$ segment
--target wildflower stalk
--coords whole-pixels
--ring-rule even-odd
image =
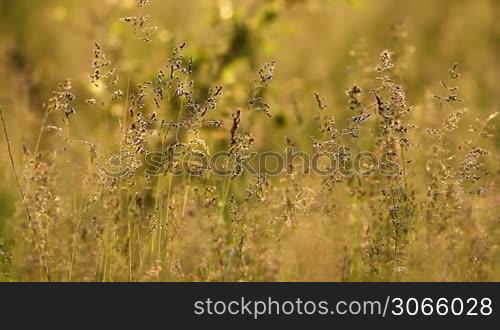
[[[404,150],[404,146],[401,146],[401,150],[402,164],[403,177],[404,185],[406,193],[408,193],[407,179],[406,170],[406,163]]]
[[[35,241],[35,247],[39,253],[44,273],[46,277],[47,281],[51,282],[51,278],[49,268],[47,262],[43,253],[38,243],[38,233],[36,229],[33,225],[31,214],[27,205],[26,204],[25,194],[22,188],[18,177],[14,160],[11,147],[11,143],[9,137],[8,131],[7,130],[2,106],[0,106],[0,117],[2,124],[3,129],[6,140],[8,154],[11,166],[16,183],[18,190],[21,197],[21,201],[24,207],[28,222],[31,229],[32,229]]]
[[[223,195],[220,211],[220,216],[221,222],[223,222],[225,209],[226,209],[227,201],[233,177],[231,176],[225,178],[224,185]]]
[[[42,120],[40,129],[38,135],[37,140],[34,151],[34,152],[35,157],[38,153],[40,146],[44,130],[48,119],[49,113],[48,109],[46,107]]]

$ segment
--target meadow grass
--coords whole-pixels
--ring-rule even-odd
[[[294,59],[302,50],[287,50],[277,59],[260,54],[270,47],[268,36],[314,8],[343,11],[355,9],[319,1],[250,1],[244,5],[232,0],[214,2],[214,31],[223,31],[214,41],[225,45],[214,49],[169,37],[154,13],[155,1],[138,0],[120,10],[121,17],[96,16],[90,32],[100,31],[107,23],[114,38],[93,33],[79,78],[61,80],[45,98],[28,82],[38,71],[13,50],[5,71],[19,78],[27,99],[18,98],[0,107],[4,145],[0,202],[0,281],[499,281],[499,241],[498,111],[482,95],[473,85],[480,72],[464,70],[453,56],[443,61],[416,58],[414,43],[404,23],[384,22],[383,41],[367,46],[370,30],[352,44],[343,61],[346,77],[336,78],[315,67],[314,59],[322,57],[312,40],[308,59],[299,64],[304,76],[292,77]],[[245,164],[254,152],[284,152],[288,147],[313,155],[325,155],[337,161],[335,172],[329,162],[318,163],[324,174],[306,173],[300,158],[285,164],[278,175],[245,172]],[[186,154],[210,156],[224,152],[225,176],[219,175],[207,164]],[[362,151],[386,160],[393,167],[374,170],[375,165],[354,159]],[[379,22],[379,5],[364,4],[365,16]],[[311,39],[329,38],[310,30]],[[22,108],[32,112],[27,118],[21,118]],[[358,164],[363,171],[348,171]],[[416,72],[425,78],[412,79]],[[190,171],[176,174],[187,166]],[[316,73],[310,80],[307,71]]]

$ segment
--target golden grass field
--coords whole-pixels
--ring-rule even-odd
[[[84,0],[0,0],[0,103],[2,119],[0,145],[0,281],[500,281],[500,194],[499,187],[500,25],[497,21],[500,5],[498,0],[432,0],[410,1],[386,0]],[[256,160],[252,155],[284,155],[292,149],[317,161],[315,171],[306,173],[307,165],[300,156],[282,164]],[[201,160],[223,155],[215,165]],[[244,165],[261,169],[252,173]]]

